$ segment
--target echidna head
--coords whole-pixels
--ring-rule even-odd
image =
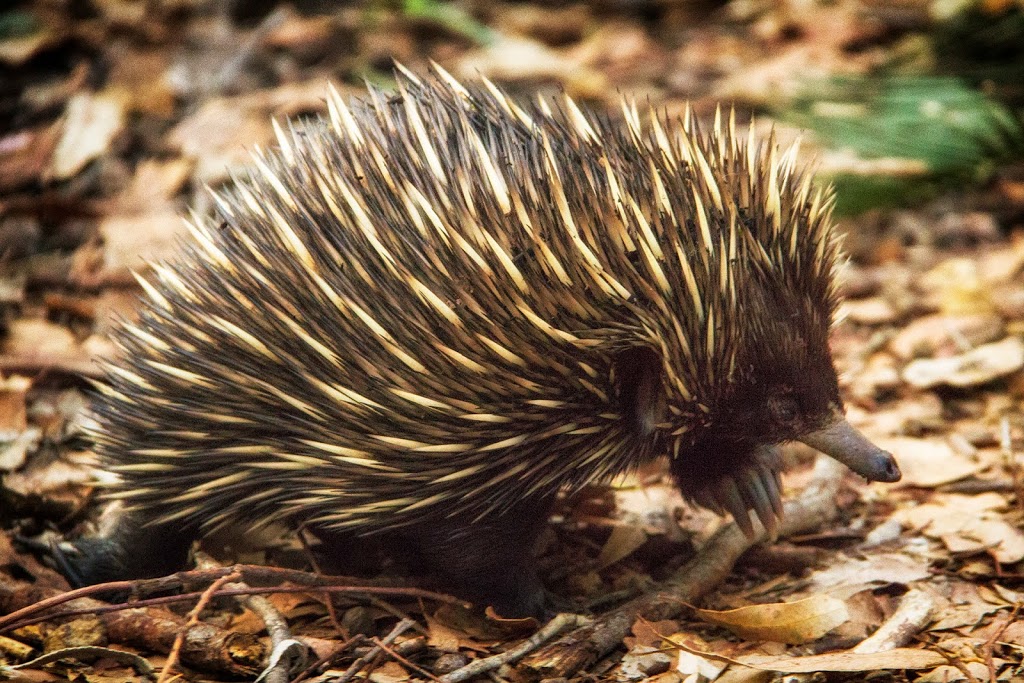
[[[871,481],[894,482],[901,477],[893,456],[871,443],[845,420],[837,376],[828,344],[829,314],[808,301],[780,301],[779,292],[786,290],[760,283],[747,296],[751,306],[743,317],[745,323],[733,373],[714,386],[712,395],[702,397],[706,402],[706,416],[689,443],[672,461],[672,470],[683,493],[702,506],[731,513],[748,536],[754,533],[746,510],[752,510],[773,534],[782,516],[778,474],[780,467],[778,445],[798,440],[836,459]]]
[[[890,454],[875,446],[846,422],[834,364],[828,341],[831,325],[831,305],[823,310],[810,298],[791,299],[780,294],[787,289],[768,287],[762,290],[774,301],[765,302],[753,296],[755,326],[749,343],[743,344],[734,389],[721,409],[738,428],[734,431],[745,443],[770,444],[800,441],[838,460],[870,481],[896,482],[901,477],[898,467]]]

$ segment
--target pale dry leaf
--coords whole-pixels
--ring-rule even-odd
[[[11,322],[6,340],[0,348],[4,354],[17,358],[20,362],[29,363],[36,361],[46,363],[56,359],[75,360],[83,359],[79,345],[70,330],[63,326],[42,319],[20,318]]]
[[[897,486],[911,486],[931,488],[963,479],[976,473],[982,468],[981,464],[953,450],[948,444],[936,440],[905,437],[891,437],[874,440],[879,447],[891,452],[897,460],[903,475]]]
[[[994,309],[989,287],[984,281],[974,260],[967,258],[952,258],[944,261],[920,277],[918,281],[919,286],[924,290],[925,298],[930,299],[942,314],[953,316],[992,313]]]
[[[624,485],[618,486],[618,479],[613,484],[615,518],[624,523],[642,527],[648,534],[665,534],[671,536],[678,531],[678,525],[674,513],[682,503],[677,487],[664,482],[642,483],[630,478],[624,480]]]
[[[963,582],[959,582],[948,589],[948,602],[935,611],[935,620],[929,627],[930,633],[936,633],[964,628],[973,629],[990,615],[1003,611],[1008,610],[1008,606],[1002,603],[994,604],[984,598],[976,585]],[[947,649],[945,643],[939,643],[940,648]]]
[[[455,71],[459,74],[470,78],[482,75],[497,81],[554,81],[562,83],[568,93],[575,97],[598,97],[608,91],[607,78],[599,71],[589,68],[570,56],[566,52],[550,48],[537,41],[522,37],[500,35],[490,45],[466,54],[460,61]]]
[[[647,646],[637,646],[624,655],[619,665],[616,678],[621,681],[636,681],[648,678],[655,675],[663,673],[671,668],[673,657],[669,652]]]
[[[112,215],[103,220],[99,227],[99,232],[103,240],[103,261],[99,276],[101,280],[134,283],[131,272],[148,270],[147,263],[165,261],[177,253],[180,238],[187,234],[187,228],[181,216],[170,207],[161,211],[140,215]]]
[[[931,392],[921,392],[903,399],[886,408],[880,408],[870,413],[870,427],[873,437],[891,436],[896,437],[904,435],[917,425],[939,423],[942,419],[944,407],[940,398]]]
[[[1024,605],[1024,593],[1019,592],[998,584],[994,584],[990,586],[979,586],[979,593],[983,595],[986,599],[994,604],[1000,604],[1004,606],[1011,607],[1019,603]]]
[[[998,510],[1008,504],[1000,494],[991,492],[974,496],[955,495],[933,496],[932,502],[896,511],[893,516],[906,526],[916,529],[929,536],[941,540],[950,551],[960,553],[990,552],[999,563],[1012,564],[1024,559],[1024,534],[1020,529],[1004,520]]]
[[[256,145],[267,146],[273,138],[273,129],[266,109],[241,98],[210,98],[195,113],[179,122],[166,138],[168,143],[179,150],[185,158],[195,162],[195,176],[198,182],[215,186],[226,179],[231,171],[246,168],[251,162],[250,150]]]
[[[715,679],[715,683],[770,683],[775,677],[771,672],[758,670],[742,666],[731,666]]]
[[[903,377],[906,382],[917,388],[930,388],[938,386],[969,387],[982,385],[1017,372],[1024,367],[1024,343],[1019,338],[1010,336],[1001,341],[983,345],[962,354],[945,358],[919,359],[912,362],[904,368]]]
[[[647,541],[647,534],[642,527],[630,524],[620,524],[613,527],[612,532],[602,548],[598,560],[598,568],[605,568],[630,555]]]
[[[746,66],[731,70],[716,82],[712,95],[714,99],[745,104],[758,104],[778,106],[798,95],[808,80],[827,78],[833,68],[825,61],[833,61],[830,57],[823,61],[823,55],[814,48],[801,44],[785,50],[766,60],[758,60]]]
[[[1020,282],[1020,278],[1024,270],[1024,241],[1018,240],[1012,240],[1007,246],[993,250],[987,253],[980,254],[978,258],[980,272],[986,283],[993,285],[1007,283],[1011,284]]]
[[[148,159],[139,164],[129,185],[116,199],[116,211],[120,214],[149,214],[164,210],[166,206],[182,189],[189,180],[194,164],[192,160],[180,157],[167,161]]]
[[[126,121],[122,98],[106,93],[83,93],[73,96],[68,102],[63,123],[63,132],[51,160],[50,175],[57,180],[67,179],[75,175],[90,162],[106,153],[111,143],[123,129]]]
[[[700,677],[698,680],[715,680],[727,666],[725,663],[708,659],[699,655],[681,650],[678,654],[678,660],[676,666],[676,671],[685,677],[695,676]]]
[[[849,612],[845,602],[827,595],[820,594],[795,602],[752,605],[728,611],[695,610],[704,621],[725,627],[740,637],[749,640],[764,640],[794,644],[801,644],[817,639],[849,619]]]
[[[74,498],[81,495],[83,488],[96,482],[94,465],[78,464],[57,460],[43,467],[33,468],[7,474],[4,478],[4,487],[25,496],[38,496],[50,499],[60,499],[66,497]]]
[[[880,297],[874,297],[866,299],[850,300],[842,302],[837,313],[837,318],[841,320],[849,320],[862,325],[876,325],[890,324],[897,321],[898,314],[892,304]]]
[[[922,558],[902,553],[878,553],[865,558],[838,556],[831,559],[827,567],[813,572],[807,577],[809,583],[808,590],[816,592],[828,591],[833,594],[840,590],[851,595],[867,586],[892,583],[905,585],[929,578],[932,574],[930,570],[931,563],[928,558]]]
[[[915,683],[955,683],[959,681],[991,681],[990,673],[986,663],[978,661],[961,662],[960,667],[949,665],[942,665],[930,671],[915,679]],[[1000,680],[1011,680],[1009,679],[996,679]],[[995,659],[992,664],[995,665]]]
[[[33,427],[27,428],[8,439],[0,439],[0,472],[12,472],[20,468],[26,463],[29,453],[37,448],[42,437],[42,430]]]
[[[850,672],[861,672],[883,670],[910,670],[929,669],[946,663],[947,660],[938,653],[925,650],[908,648],[900,648],[879,653],[859,654],[848,652],[840,652],[800,657],[781,657],[758,655],[751,655],[738,658],[737,662],[743,665],[783,673]]]
[[[6,38],[0,41],[0,63],[15,67],[27,61],[43,50],[59,43],[63,38],[62,32],[43,29],[29,35]]]
[[[897,356],[905,360],[909,360],[916,357],[931,357],[942,351],[959,351],[965,343],[972,347],[995,341],[1003,337],[1005,333],[1005,322],[997,315],[973,314],[956,316],[930,315],[916,319],[901,329],[889,343],[889,349]]]

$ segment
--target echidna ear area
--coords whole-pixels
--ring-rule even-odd
[[[662,363],[657,427],[683,455],[696,426],[714,420],[714,405],[749,374],[750,351],[777,342],[776,307],[758,308],[766,293],[801,310],[799,338],[823,346],[835,304],[832,274],[839,250],[830,223],[831,196],[796,169],[796,148],[783,152],[719,111],[706,133],[689,113],[675,121],[624,100],[621,125],[585,112],[568,97],[519,106],[487,80],[470,89],[439,68],[423,79],[400,69],[393,98],[371,87],[367,100],[347,103],[332,89],[323,126],[278,134],[278,150],[255,154],[252,174],[215,196],[215,216],[192,215],[192,240],[175,263],[154,265],[145,313],[116,336],[123,360],[110,366],[99,404],[98,448],[123,479],[110,494],[156,513],[160,521],[183,520],[213,528],[240,518],[258,524],[283,511],[328,525],[366,530],[412,523],[428,510],[485,515],[523,499],[609,477],[656,455],[654,438],[637,438],[637,420],[626,420],[611,375],[617,353],[648,348]]]

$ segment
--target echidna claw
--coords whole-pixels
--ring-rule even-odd
[[[739,485],[733,477],[726,476],[721,480],[719,488],[720,504],[732,514],[734,520],[748,538],[753,538],[755,534],[754,528],[748,513],[748,505]]]
[[[765,473],[761,470],[747,469],[743,474],[743,485],[741,493],[748,507],[753,510],[771,537],[775,537],[778,526],[778,521],[764,485],[763,480]]]
[[[784,513],[784,508],[781,496],[781,476],[778,471],[771,471],[770,473],[762,472],[762,476],[767,493],[776,517],[781,521]]]
[[[777,539],[784,510],[781,495],[781,457],[776,446],[765,446],[756,450],[752,457],[733,473],[721,476],[716,482],[690,494],[689,499],[695,504],[720,514],[729,513],[746,537],[753,540],[757,536],[752,517],[756,517],[772,540]]]

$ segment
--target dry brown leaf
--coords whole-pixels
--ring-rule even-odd
[[[728,611],[696,610],[697,614],[706,621],[726,628],[742,638],[749,640],[765,640],[793,644],[802,644],[819,638],[848,619],[849,613],[845,602],[827,595],[820,594],[795,602],[752,605]]]
[[[27,426],[26,411],[26,394],[31,385],[31,380],[25,377],[15,376],[5,379],[0,376],[0,438],[7,436],[15,436],[25,430]]]
[[[114,62],[107,80],[108,88],[123,97],[127,110],[162,118],[169,118],[174,114],[175,104],[175,96],[170,87],[166,74],[169,67],[169,58],[166,50],[156,49],[133,48],[115,56]]]
[[[22,130],[0,137],[0,192],[12,190],[40,180],[49,164],[60,134],[60,127],[55,124],[42,127]]]
[[[428,645],[442,652],[449,653],[453,653],[458,652],[464,640],[468,639],[466,635],[450,627],[441,621],[434,618],[429,613],[424,613],[424,617],[427,624],[427,629]]]
[[[651,622],[639,617],[631,628],[632,636],[628,636],[623,640],[628,648],[639,646],[648,646],[657,647],[661,646],[668,633],[675,633],[679,627],[679,622],[672,620],[667,620]]]
[[[368,678],[371,683],[407,683],[410,679],[409,672],[401,665],[397,662],[393,661],[388,661],[383,664],[373,669]]]

